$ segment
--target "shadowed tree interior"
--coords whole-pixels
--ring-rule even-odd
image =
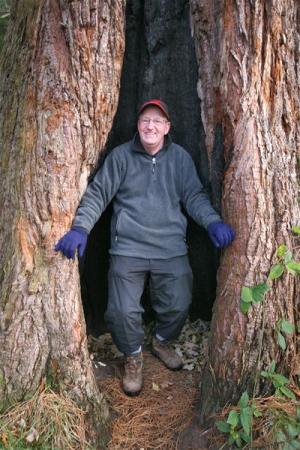
[[[210,176],[204,138],[199,99],[197,91],[198,70],[193,39],[191,35],[189,5],[188,0],[177,0],[173,2],[146,2],[139,0],[128,0],[126,10],[126,44],[118,108],[106,147],[106,153],[118,145],[131,139],[136,131],[137,109],[142,102],[151,98],[161,98],[168,104],[172,122],[171,136],[174,141],[185,148],[192,156],[203,184],[213,199],[214,206],[219,210],[221,188],[220,184],[222,168],[222,136],[214,154],[213,169],[214,184],[210,185]],[[107,300],[107,275],[109,256],[109,234],[111,207],[108,207],[92,231],[90,236],[85,259],[81,269],[81,281],[88,331],[96,336],[105,330],[103,318]],[[188,234],[189,254],[194,277],[193,303],[191,309],[191,319],[200,317],[205,320],[211,319],[211,310],[215,295],[216,273],[218,262],[218,253],[213,247],[205,230],[189,219]],[[146,286],[143,302],[146,311],[145,319],[151,318]],[[98,167],[104,161],[105,153],[100,156]]]

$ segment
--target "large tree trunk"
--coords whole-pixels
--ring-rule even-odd
[[[213,160],[218,133],[222,132],[225,163],[223,185],[222,212],[224,219],[236,229],[237,238],[233,245],[223,253],[218,275],[217,299],[214,307],[208,365],[203,379],[201,401],[204,419],[217,406],[236,399],[245,387],[252,388],[255,373],[275,359],[283,370],[292,364],[295,354],[295,339],[290,339],[287,351],[282,353],[277,345],[274,330],[276,321],[282,317],[295,322],[296,303],[299,299],[299,281],[289,274],[274,284],[264,303],[253,308],[246,317],[240,310],[240,293],[242,285],[254,285],[265,281],[270,267],[276,258],[276,248],[283,243],[292,248],[291,226],[299,222],[299,208],[297,196],[296,155],[299,145],[300,128],[299,123],[299,70],[299,2],[292,0],[252,1],[213,0],[209,1],[191,0],[191,14],[199,64],[199,81],[198,90],[202,105],[202,117],[206,135],[206,143],[211,160]]]
[[[57,0],[31,1],[13,3],[11,24],[2,55],[0,77],[1,107],[0,112],[1,183],[0,202],[1,206],[0,231],[0,327],[0,407],[35,392],[42,377],[50,373],[57,383],[93,416],[101,434],[107,415],[107,408],[102,396],[98,391],[87,349],[85,327],[80,296],[77,262],[69,261],[53,251],[54,243],[70,226],[80,197],[87,183],[87,177],[106,141],[118,101],[120,75],[124,49],[124,18],[125,0],[91,0],[77,1]]]

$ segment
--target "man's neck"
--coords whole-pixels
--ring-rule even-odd
[[[150,147],[146,148],[147,147],[143,146],[146,152],[147,153],[151,155],[152,156],[154,156],[161,150],[162,146],[161,146],[158,148],[148,148]]]

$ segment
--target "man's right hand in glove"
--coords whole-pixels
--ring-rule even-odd
[[[78,249],[78,256],[81,257],[83,256],[87,243],[88,233],[82,229],[76,228],[71,228],[71,230],[64,235],[57,243],[54,247],[55,251],[60,251],[69,259],[74,259],[76,250]]]

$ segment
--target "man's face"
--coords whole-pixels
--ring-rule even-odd
[[[164,136],[169,133],[170,127],[170,123],[166,117],[160,109],[154,106],[149,106],[143,111],[139,117],[138,122],[138,129],[141,142],[146,151],[150,153],[154,153],[161,149],[163,145],[164,140]]]

